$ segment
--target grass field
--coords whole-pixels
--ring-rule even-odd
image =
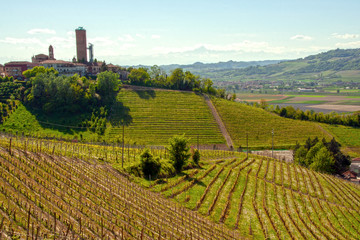
[[[125,127],[125,137],[131,142],[143,145],[162,145],[167,144],[169,139],[174,135],[179,135],[184,134],[189,138],[191,143],[196,144],[199,139],[200,144],[225,144],[225,141],[214,118],[203,97],[190,92],[166,91],[153,91],[155,90],[141,91],[126,90],[122,89],[118,96],[118,101],[113,107],[110,121],[113,125],[107,133],[107,139],[118,138],[122,136],[122,128],[118,126],[122,119],[128,118],[132,119],[132,123],[127,127]]]
[[[246,134],[248,134],[248,141],[249,147],[258,148],[271,148],[272,144],[272,130],[274,130],[274,144],[275,148],[287,148],[296,144],[297,140],[300,143],[304,142],[309,137],[313,138],[316,136],[320,138],[330,138],[327,134],[323,132],[319,126],[315,123],[311,122],[288,119],[270,113],[259,108],[255,108],[244,104],[219,99],[215,99],[214,103],[228,130],[236,146],[246,147]]]
[[[349,149],[353,149],[354,150],[348,153],[353,157],[360,157],[360,128],[356,128],[347,126],[337,125],[322,124],[323,127],[335,137],[337,141],[341,143],[343,147],[349,147]]]
[[[68,115],[56,114],[51,116],[47,116],[42,113],[28,109],[23,105],[19,104],[18,108],[8,118],[1,126],[1,130],[15,134],[22,135],[26,135],[42,137],[53,137],[71,140],[75,138],[79,140],[82,138],[88,141],[97,141],[97,135],[92,132],[82,128],[77,125],[90,116],[87,114],[76,114]]]

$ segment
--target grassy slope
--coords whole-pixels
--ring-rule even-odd
[[[271,147],[272,143],[272,138],[271,133],[274,128],[274,144],[275,148],[287,148],[296,144],[296,140],[300,143],[305,141],[309,137],[329,138],[329,136],[322,131],[316,123],[295,120],[283,118],[267,112],[264,110],[239,103],[219,99],[215,99],[214,103],[226,126],[228,131],[236,145],[239,146],[246,147],[246,134],[248,134],[249,147]]]
[[[63,115],[47,116],[38,112],[34,111],[34,113],[21,104],[20,103],[15,112],[13,112],[1,127],[1,129],[14,134],[21,134],[33,136],[46,137],[53,137],[66,139],[70,140],[75,138],[80,139],[80,135],[89,141],[98,139],[97,138],[96,134],[81,128],[69,128],[46,123],[53,123],[61,125],[78,127],[78,124],[89,116],[85,114],[72,115],[64,116]]]
[[[347,126],[337,125],[322,124],[322,126],[334,136],[338,142],[340,142],[345,151],[352,157],[360,157],[360,128],[356,128]]]
[[[118,122],[125,114],[130,115],[133,121],[129,127],[125,127],[125,135],[127,139],[138,144],[156,145],[167,144],[169,139],[174,135],[184,134],[185,132],[186,137],[190,137],[193,144],[197,143],[198,136],[200,144],[224,144],[225,141],[203,97],[190,92],[164,91],[143,91],[121,90],[118,96],[118,101],[122,103],[115,104],[111,117],[110,122]],[[122,134],[122,128],[112,127],[107,134],[107,138],[121,138]],[[127,112],[127,108],[131,110]]]

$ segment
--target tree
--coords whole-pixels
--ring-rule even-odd
[[[105,61],[104,61],[101,66],[100,68],[100,72],[103,72],[108,71],[108,68]]]
[[[335,161],[333,157],[326,147],[324,145],[323,147],[319,149],[314,157],[312,162],[309,167],[311,169],[316,171],[330,173],[334,172],[334,165]]]
[[[150,80],[150,76],[145,68],[141,68],[137,69],[133,68],[135,69],[132,69],[128,77],[130,81],[131,84],[142,85],[147,85],[149,80]]]
[[[197,166],[200,160],[200,151],[197,149],[196,148],[193,152],[192,157],[193,162],[194,162]]]
[[[173,164],[174,167],[177,172],[177,173],[181,172],[184,165],[191,155],[189,152],[189,148],[190,149],[187,145],[188,141],[188,139],[186,139],[184,135],[180,136],[175,136],[169,140],[170,145],[168,149],[170,154],[170,160],[172,160]]]
[[[121,86],[121,83],[119,79],[119,74],[108,71],[106,71],[98,74],[97,79],[96,88],[104,104],[109,104],[113,103],[116,97],[116,95],[119,90]]]
[[[184,84],[185,75],[183,71],[183,69],[179,68],[175,68],[177,69],[174,69],[168,79],[169,83],[171,88],[179,90],[183,90]]]
[[[260,106],[262,109],[266,109],[268,106],[268,104],[266,100],[265,99],[261,99],[260,102]]]
[[[161,165],[158,158],[154,158],[149,149],[146,149],[141,153],[140,158],[140,164],[143,174],[145,177],[150,179],[152,175],[153,179],[154,178],[157,176],[160,171],[161,167]]]

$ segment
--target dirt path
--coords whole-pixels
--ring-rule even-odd
[[[234,145],[232,140],[223,122],[211,100],[208,95],[204,95],[204,98],[206,102],[211,110],[212,114],[214,117],[219,127],[221,132],[225,139],[229,148],[232,149],[234,148]]]

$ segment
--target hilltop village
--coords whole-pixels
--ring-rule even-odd
[[[37,66],[42,66],[46,68],[54,68],[60,75],[71,76],[77,73],[79,76],[94,77],[100,72],[108,70],[119,74],[121,80],[127,79],[129,73],[126,69],[116,65],[110,64],[106,64],[105,61],[98,61],[94,57],[94,45],[90,43],[87,45],[86,31],[83,27],[79,27],[75,29],[76,37],[76,56],[73,57],[72,62],[55,59],[54,48],[51,44],[48,49],[48,55],[41,53],[31,57],[31,61],[12,61],[4,64],[4,66],[0,65],[0,76],[3,77],[7,76],[15,79],[22,80],[25,78],[22,73]],[[89,53],[89,59],[88,56],[88,51]]]

